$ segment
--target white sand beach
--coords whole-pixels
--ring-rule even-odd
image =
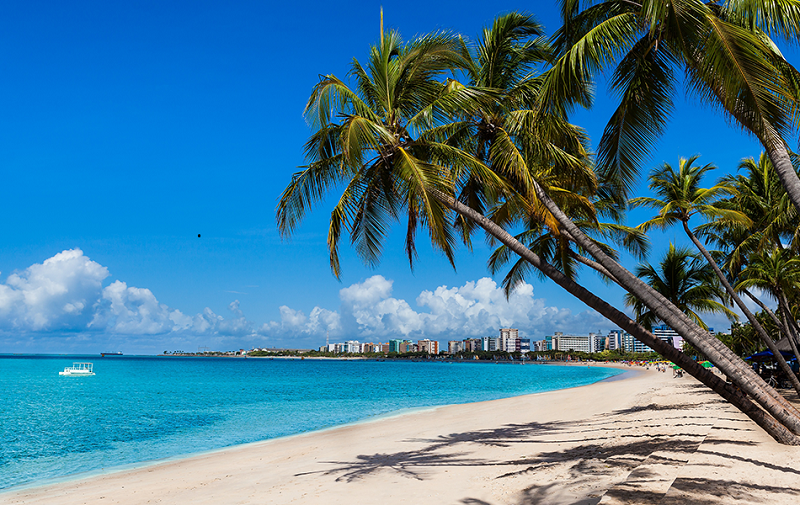
[[[0,504],[265,504],[460,504],[464,505],[535,504],[677,504],[712,503],[794,504],[800,501],[800,447],[785,447],[774,442],[754,424],[690,377],[672,378],[672,374],[644,371],[634,377],[565,390],[485,402],[442,407],[345,427],[237,447],[180,460],[53,485],[0,494]]]

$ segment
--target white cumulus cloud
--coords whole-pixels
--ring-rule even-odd
[[[124,335],[157,335],[171,333],[185,333],[201,335],[243,336],[253,334],[254,324],[246,319],[236,300],[229,305],[231,315],[227,317],[218,315],[208,308],[193,317],[159,302],[149,289],[130,286],[119,279],[104,287],[102,282],[110,276],[108,269],[84,255],[81,249],[76,248],[59,253],[40,264],[35,264],[18,273],[11,274],[5,284],[0,284],[0,329],[32,332],[77,331],[101,332]]]
[[[383,340],[391,338],[406,338],[458,339],[496,334],[499,327],[515,327],[537,339],[554,331],[574,331],[586,332],[608,326],[608,322],[594,311],[586,311],[576,315],[568,309],[547,306],[544,299],[534,297],[533,285],[523,284],[507,299],[502,289],[489,277],[466,283],[459,287],[440,286],[432,291],[426,289],[415,300],[417,308],[413,308],[408,302],[391,296],[393,282],[380,275],[376,275],[340,290],[341,305],[338,313],[315,307],[309,318],[301,311],[284,306],[280,309],[281,321],[262,325],[262,331],[267,334],[286,337],[322,337],[328,332],[333,337],[358,338],[364,340]]]
[[[79,248],[61,252],[39,264],[34,264],[21,272],[10,275],[5,284],[0,284],[0,328],[41,331],[46,330],[69,329],[90,324],[94,315],[94,306],[100,298],[103,280],[109,276],[108,269],[87,258]]]
[[[27,332],[39,334],[97,334],[135,337],[139,342],[170,342],[188,349],[197,343],[236,346],[249,344],[300,347],[316,346],[328,335],[335,339],[386,340],[392,338],[429,338],[442,340],[494,335],[499,327],[516,327],[529,337],[539,338],[554,331],[586,332],[608,327],[608,323],[593,310],[574,314],[568,309],[548,306],[543,298],[534,296],[534,286],[523,283],[507,300],[502,289],[489,277],[454,287],[442,286],[422,291],[412,303],[393,296],[393,281],[380,275],[375,275],[340,290],[338,311],[317,306],[308,312],[286,306],[279,307],[279,320],[258,324],[247,319],[237,300],[230,303],[227,314],[220,315],[208,308],[192,316],[160,302],[150,289],[132,286],[121,280],[108,281],[110,271],[87,256],[78,248],[61,252],[42,262],[10,275],[0,286],[0,334],[19,335]]]

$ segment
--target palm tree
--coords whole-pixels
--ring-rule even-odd
[[[710,222],[698,227],[698,234],[714,241],[725,254],[725,267],[734,282],[750,255],[775,248],[787,248],[796,253],[800,245],[800,229],[797,212],[780,181],[769,158],[762,151],[757,162],[753,157],[740,161],[739,170],[746,170],[745,174],[726,176],[724,180],[735,187],[735,195],[716,203],[718,207],[738,210],[748,216],[752,222],[751,227],[729,222]],[[785,335],[789,332],[768,307],[748,290],[740,290],[759,305]],[[798,158],[792,154],[792,160],[797,168]]]
[[[674,67],[685,70],[692,86],[701,96],[717,104],[764,142],[776,166],[789,158],[781,134],[787,132],[795,117],[787,104],[794,104],[796,75],[763,33],[753,34],[757,27],[746,29],[732,21],[732,15],[726,10],[694,0],[681,0],[658,5],[617,0],[610,0],[579,11],[577,0],[570,0],[563,3],[565,25],[560,31],[556,45],[562,54],[545,76],[542,94],[545,106],[560,110],[571,105],[589,103],[589,96],[575,87],[582,87],[595,71],[621,60],[612,81],[624,99],[601,141],[599,179],[616,185],[616,193],[622,200],[633,181],[638,161],[663,128],[672,105],[671,96],[674,90]],[[582,247],[627,291],[637,297],[663,320],[701,351],[764,407],[790,424],[795,421],[782,415],[788,411],[796,418],[800,413],[762,380],[724,345],[695,324],[684,314],[594,244],[549,197],[545,189],[533,182],[536,195],[570,238]]]
[[[775,343],[733,288],[715,260],[689,226],[690,219],[695,216],[715,221],[720,226],[731,226],[750,227],[753,221],[740,211],[715,205],[720,196],[735,194],[734,186],[728,181],[724,180],[710,188],[700,187],[703,175],[716,167],[710,164],[702,166],[694,164],[699,156],[694,156],[688,159],[680,158],[678,171],[666,163],[651,174],[649,188],[657,197],[641,197],[630,200],[633,207],[644,206],[660,211],[657,216],[640,225],[641,231],[645,232],[653,227],[665,229],[677,223],[681,224],[686,234],[708,263],[729,296],[743,312],[762,340],[775,355],[781,368],[792,380],[793,387],[800,395],[800,383],[778,350]]]
[[[446,220],[448,212],[437,199],[431,197],[431,191],[450,195],[459,171],[468,167],[471,176],[493,187],[498,184],[484,165],[467,153],[439,141],[430,133],[432,124],[455,105],[482,98],[478,91],[461,86],[454,80],[438,81],[443,74],[468,68],[469,56],[461,38],[448,34],[427,35],[404,45],[396,32],[388,32],[378,47],[372,47],[367,70],[355,59],[350,72],[357,82],[355,90],[333,75],[323,76],[312,92],[305,113],[315,131],[304,148],[309,164],[296,174],[282,195],[278,208],[278,228],[286,235],[293,231],[313,204],[330,188],[345,183],[345,188],[331,215],[328,242],[332,272],[339,278],[340,272],[338,247],[342,232],[348,232],[357,252],[367,264],[377,264],[388,222],[401,219],[400,213],[405,211],[408,227],[406,246],[409,258],[413,259],[415,231],[422,225],[428,228],[433,246],[444,252],[452,264],[454,236]],[[442,171],[442,161],[450,168]]]
[[[755,287],[763,290],[770,294],[778,303],[779,310],[783,318],[783,325],[787,329],[786,336],[796,357],[800,361],[800,355],[796,341],[797,337],[794,326],[795,319],[791,311],[786,294],[797,292],[800,287],[800,260],[784,249],[776,248],[771,251],[753,255],[749,260],[747,267],[741,273],[737,288],[745,289]],[[776,359],[783,359],[777,348],[772,351]],[[797,376],[790,370],[786,374],[791,379],[797,380]]]
[[[516,252],[525,262],[517,261],[506,286],[508,290],[515,275],[524,276],[527,264],[537,264],[533,254],[495,224],[511,222],[515,219],[528,219],[531,231],[530,219],[538,219],[541,224],[540,231],[555,235],[552,239],[561,244],[560,266],[569,268],[570,261],[564,254],[564,237],[569,238],[569,233],[563,233],[563,216],[551,196],[570,206],[573,216],[582,216],[586,223],[594,220],[593,208],[574,195],[576,190],[590,197],[594,189],[592,178],[587,176],[582,131],[571,128],[563,117],[566,107],[554,105],[547,97],[546,86],[549,81],[543,77],[532,77],[518,70],[525,58],[520,56],[532,46],[519,43],[521,34],[540,33],[527,25],[529,18],[511,14],[497,19],[478,44],[478,54],[471,75],[474,86],[491,86],[500,96],[497,104],[470,111],[458,131],[465,132],[470,125],[478,131],[469,136],[459,137],[467,140],[462,146],[470,150],[469,139],[477,139],[472,145],[477,157],[511,181],[520,198],[508,198],[494,213],[493,223],[487,220],[481,225],[494,239],[504,232],[504,253]],[[463,216],[471,209],[483,209],[484,199],[468,183],[456,203],[472,203],[461,208],[450,206]],[[569,255],[612,279],[614,275],[600,265],[579,254]],[[627,318],[620,312],[608,306],[598,310],[613,321]],[[728,361],[740,370],[727,370],[736,381],[744,373],[753,372],[735,361]],[[607,201],[612,190],[606,180],[599,188],[600,201]],[[577,293],[563,278],[559,284],[591,306],[584,297],[588,292]],[[641,327],[633,328],[632,334],[647,338],[647,344],[653,347],[652,335],[643,333]],[[770,402],[762,393],[751,388],[749,392],[764,402]],[[796,418],[784,417],[797,431],[800,427]],[[606,225],[603,232],[619,235],[620,231]],[[587,91],[578,85],[571,90],[580,95],[586,95]],[[540,58],[547,53],[542,47],[534,52],[535,58]],[[547,273],[537,266],[540,272],[554,280],[557,270]],[[612,252],[597,242],[591,243],[613,257]],[[524,172],[531,166],[536,169],[532,178]],[[772,408],[780,415],[786,412],[786,408]],[[471,220],[480,223],[479,216],[473,216]]]
[[[597,259],[598,263],[586,262],[658,311],[660,317],[689,341],[698,347],[719,367],[765,407],[779,416],[791,411],[792,417],[783,419],[795,426],[800,434],[800,413],[775,391],[764,383],[756,374],[724,345],[697,326],[679,310],[621,266],[578,228],[561,210],[553,198],[560,198],[564,196],[555,180],[568,179],[574,189],[577,182],[584,182],[583,187],[587,187],[581,156],[562,156],[563,150],[553,149],[529,149],[529,145],[540,146],[541,142],[531,143],[531,137],[522,134],[529,130],[541,133],[538,124],[551,124],[542,120],[550,117],[561,118],[573,96],[578,98],[574,101],[582,103],[587,95],[584,81],[565,79],[571,83],[571,87],[566,94],[553,89],[555,83],[564,83],[563,58],[540,78],[526,79],[526,96],[535,96],[536,102],[525,111],[502,109],[503,114],[493,114],[491,123],[510,115],[514,120],[507,123],[518,127],[508,129],[518,133],[517,140],[521,148],[513,142],[513,135],[488,140],[489,153],[494,155],[490,161],[490,168],[509,175],[516,191],[524,197],[522,202],[531,208],[525,209],[527,215],[536,215],[554,234],[564,234]],[[617,181],[624,180],[624,173],[607,171],[601,174],[601,186],[610,194],[620,187]],[[534,176],[518,176],[526,164],[538,168]],[[492,61],[479,58],[480,68],[493,68]],[[532,135],[537,140],[554,138],[551,130],[548,135]],[[509,44],[485,44],[484,47],[508,48]],[[537,163],[543,153],[546,164]],[[499,51],[487,51],[482,54],[495,54]],[[540,157],[531,159],[533,152]],[[567,173],[579,176],[564,177]],[[570,132],[568,139],[576,136]],[[508,101],[513,105],[518,104],[512,100]],[[545,142],[547,148],[553,144]]]
[[[589,158],[588,149],[589,139],[583,130],[568,122],[565,115],[542,109],[539,99],[543,80],[535,70],[552,59],[552,51],[544,36],[543,27],[531,16],[513,12],[496,18],[490,28],[485,29],[477,41],[469,73],[470,85],[478,89],[490,90],[497,100],[472,103],[472,108],[461,111],[456,120],[442,128],[449,142],[472,154],[515,187],[515,195],[498,202],[487,193],[487,186],[470,177],[462,185],[457,199],[484,214],[494,204],[499,206],[492,212],[498,222],[505,224],[526,215],[534,215],[551,229],[557,229],[557,224],[537,200],[532,190],[534,181],[551,189],[560,204],[567,205],[584,215],[594,216],[595,210],[587,199],[597,191],[597,183]],[[459,216],[463,239],[469,244],[469,234],[474,226]]]
[[[684,72],[693,96],[724,111],[728,117],[753,134],[762,142],[795,206],[800,210],[800,180],[793,168],[784,138],[797,126],[798,74],[779,52],[770,37],[779,36],[795,42],[800,39],[800,10],[790,1],[727,1],[675,0],[657,3],[625,0],[609,0],[587,3],[576,0],[562,0],[563,27],[557,32],[556,47],[562,55],[554,67],[553,93],[564,94],[565,82],[590,78],[598,71],[616,65],[609,85],[620,97],[620,103],[605,129],[598,151],[601,170],[617,174],[622,183],[619,189],[624,194],[634,181],[638,164],[665,128],[672,110],[678,72]]]
[[[335,76],[325,75],[313,91],[305,112],[315,130],[305,148],[309,164],[293,176],[278,205],[278,227],[286,237],[294,231],[306,212],[337,184],[345,187],[332,213],[328,237],[332,272],[340,274],[337,249],[342,231],[348,232],[357,252],[369,263],[377,263],[388,224],[406,214],[408,221],[406,248],[411,260],[416,230],[421,224],[428,228],[433,244],[452,259],[453,236],[448,227],[450,210],[472,221],[575,296],[648,345],[679,364],[752,418],[776,439],[786,443],[800,443],[793,433],[800,433],[800,421],[791,409],[762,411],[751,400],[651,334],[622,313],[534,254],[496,223],[456,198],[460,185],[469,180],[477,181],[491,200],[514,194],[513,187],[530,185],[536,190],[542,189],[530,175],[537,169],[543,180],[556,180],[553,169],[583,163],[579,156],[569,154],[573,141],[559,147],[558,134],[543,143],[542,159],[530,159],[524,156],[538,151],[515,150],[510,157],[501,152],[491,160],[491,167],[461,148],[452,138],[458,130],[449,124],[450,117],[476,110],[492,93],[463,85],[452,79],[437,80],[448,72],[469,67],[461,39],[446,35],[430,35],[403,45],[396,33],[390,33],[371,52],[367,70],[354,60],[352,73],[357,85],[353,90]],[[768,406],[764,391],[745,385],[744,389],[761,404]],[[546,130],[563,135],[569,125],[558,119],[541,123],[556,125]],[[557,194],[569,191],[554,185],[550,190]],[[583,167],[577,167],[575,179],[580,181]],[[729,376],[741,377],[733,367]]]
[[[684,314],[622,267],[578,229],[551,198],[563,199],[564,193],[560,191],[558,180],[567,179],[575,187],[575,180],[586,181],[580,156],[562,156],[563,150],[553,149],[545,150],[547,165],[531,163],[530,153],[543,154],[543,149],[528,149],[531,137],[541,139],[541,135],[526,136],[521,134],[528,130],[542,132],[535,125],[551,123],[541,120],[548,117],[560,118],[567,108],[558,104],[571,99],[566,97],[554,103],[552,86],[554,75],[557,82],[560,76],[556,68],[537,78],[525,79],[525,86],[512,89],[525,89],[525,96],[535,96],[536,102],[523,111],[515,108],[520,103],[509,99],[510,107],[494,108],[490,114],[476,114],[480,118],[491,117],[489,134],[500,124],[516,125],[509,130],[519,135],[503,135],[493,138],[489,135],[479,136],[478,146],[485,146],[492,159],[487,160],[493,170],[508,174],[516,190],[523,196],[522,203],[528,205],[525,214],[536,216],[556,235],[563,234],[570,240],[579,239],[578,245],[598,259],[600,264],[589,261],[584,262],[617,282],[626,290],[631,291],[661,312],[660,317],[706,354],[735,381],[748,383],[741,385],[761,402],[774,403],[770,408],[781,415],[787,409],[798,417],[800,413],[769,387],[725,346],[693,324]],[[504,68],[483,57],[503,51],[482,51],[479,55],[477,69]],[[614,193],[614,182],[618,175],[606,173],[601,181],[607,193]],[[546,170],[537,170],[534,177],[520,176],[526,163]],[[587,96],[586,91],[578,84],[568,91],[576,96]],[[507,49],[514,44],[487,43],[480,46]],[[580,177],[564,177],[566,167]],[[461,201],[480,202],[481,199],[462,196]],[[475,82],[500,82],[486,78]],[[491,75],[491,72],[478,72],[471,75]],[[781,408],[775,402],[785,404]],[[554,138],[551,134],[544,139]],[[504,123],[504,118],[512,118]]]
[[[509,249],[523,258],[546,276],[568,292],[646,345],[650,347],[665,358],[674,362],[748,416],[778,442],[789,445],[800,445],[800,439],[796,435],[797,429],[790,403],[783,412],[767,412],[754,403],[738,388],[726,383],[717,376],[701,366],[687,355],[655,336],[641,325],[542,259],[490,219],[452,198],[444,203],[477,224]],[[603,273],[603,267],[596,265],[592,266],[597,270]]]
[[[633,293],[654,310],[658,312],[660,317],[689,341],[700,349],[719,367],[768,410],[799,429],[797,422],[800,413],[775,391],[764,383],[756,374],[723,344],[696,325],[663,297],[634,276],[588,238],[561,210],[551,197],[558,194],[540,184],[537,177],[525,181],[521,188],[517,180],[514,186],[528,199],[535,199],[546,211],[542,213],[542,220],[553,230],[552,221],[558,222],[554,231],[565,235],[587,251],[598,261],[593,266],[622,286],[626,290]],[[547,71],[540,81],[537,109],[562,113],[566,110],[564,103],[584,103],[587,95],[580,88],[585,81],[572,78],[571,71],[578,68],[562,57],[551,70]],[[625,173],[618,171],[605,171],[600,174],[600,181],[611,186],[617,181],[625,181]],[[514,149],[503,151],[512,154],[506,159],[515,160],[522,159]],[[571,85],[569,90],[562,89],[565,82]],[[649,80],[654,76],[647,74],[644,79]],[[580,47],[575,54],[582,55]],[[759,56],[770,56],[766,52]],[[625,191],[617,191],[621,196]],[[788,417],[784,416],[788,412],[792,414]],[[617,184],[617,189],[623,187]]]
[[[466,114],[467,119],[460,125],[449,125],[441,131],[467,132],[469,124],[478,129],[477,134],[456,136],[460,139],[479,139],[472,144],[478,148],[476,157],[486,162],[493,171],[505,177],[522,198],[507,198],[500,211],[494,213],[494,222],[507,223],[515,218],[536,217],[553,233],[568,238],[586,236],[579,230],[562,227],[566,223],[572,225],[552,198],[560,200],[562,206],[569,205],[573,216],[578,215],[594,219],[590,209],[579,206],[581,195],[593,190],[591,178],[587,176],[582,143],[571,139],[580,139],[580,132],[570,128],[563,117],[565,107],[554,106],[546,92],[549,81],[546,77],[530,77],[514,70],[506,62],[520,62],[519,29],[526,19],[512,15],[496,19],[491,31],[484,32],[472,76],[474,85],[504,85],[505,89],[495,89],[499,96],[500,105],[488,107],[484,104]],[[708,335],[705,342],[699,328],[693,330],[689,319],[682,322],[673,319],[684,315],[656,292],[652,292],[654,303],[663,312],[667,311],[665,319],[688,340],[698,345],[731,377],[738,382],[749,381],[742,386],[762,404],[771,404],[771,409],[779,415],[791,412],[794,418],[785,418],[800,434],[800,414],[756,375],[723,345]],[[575,258],[616,281],[618,273],[579,254]],[[482,199],[469,192],[460,194],[458,203],[469,202],[476,208],[482,209]],[[589,245],[579,244],[581,248],[591,252],[593,248],[614,259],[593,240]],[[552,139],[557,139],[571,148],[560,147]],[[585,90],[573,89],[576,94],[585,94]],[[470,143],[459,144],[469,151]],[[607,194],[614,191],[600,186]],[[604,179],[603,185],[614,186]],[[774,401],[785,404],[779,407]]]
[[[798,214],[781,183],[768,156],[763,151],[757,160],[750,158],[742,160],[738,167],[745,174],[731,175],[724,177],[725,183],[731,185],[735,190],[732,196],[717,203],[717,207],[737,210],[747,216],[753,222],[748,226],[732,222],[710,222],[697,228],[699,233],[715,241],[719,248],[726,251],[728,257],[726,266],[733,273],[738,273],[748,255],[757,251],[790,244],[793,249],[797,249],[798,239]]]
[[[727,294],[720,286],[713,269],[699,257],[686,248],[678,247],[671,243],[657,268],[649,264],[641,264],[636,270],[636,275],[644,280],[699,325],[707,330],[708,326],[702,320],[701,313],[722,313],[732,321],[736,320],[737,316],[723,304]],[[625,294],[625,304],[633,308],[638,322],[646,327],[651,327],[658,322],[658,317],[638,299],[630,294]]]
[[[565,234],[557,234],[542,224],[535,215],[529,215],[522,223],[526,229],[514,238],[521,242],[547,262],[555,266],[570,278],[575,278],[580,264],[584,265],[597,271],[606,282],[614,282],[605,271],[587,257],[585,251],[569,240]],[[577,219],[573,218],[577,226],[587,234],[593,237],[595,244],[615,259],[618,255],[617,251],[605,241],[613,242],[637,259],[643,260],[649,248],[649,243],[645,234],[637,229],[614,222],[601,222],[594,218]],[[492,254],[488,262],[489,270],[493,275],[499,273],[507,264],[512,263],[502,282],[506,296],[510,296],[511,292],[532,273],[532,265],[517,255],[505,245],[500,245]],[[600,214],[604,214],[606,201],[596,200],[591,202]],[[570,214],[578,217],[577,211]],[[538,271],[540,278],[545,276]]]

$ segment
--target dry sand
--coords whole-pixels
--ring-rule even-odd
[[[632,378],[566,390],[472,404],[448,406],[335,429],[242,446],[176,461],[54,485],[0,494],[0,504],[274,504],[450,504],[473,505],[524,504],[664,504],[711,503],[796,504],[800,499],[800,448],[778,445],[748,419],[691,378],[672,379],[672,373],[643,372]]]

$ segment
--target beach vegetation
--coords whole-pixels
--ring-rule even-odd
[[[643,233],[654,227],[664,229],[679,223],[687,236],[705,259],[707,269],[716,277],[713,283],[707,283],[707,289],[711,290],[718,286],[724,287],[724,298],[732,300],[745,316],[762,341],[773,353],[779,365],[786,374],[796,391],[800,394],[800,379],[794,374],[778,349],[776,344],[737,292],[749,287],[740,283],[735,290],[726,274],[722,270],[713,256],[689,225],[690,220],[695,217],[714,223],[715,229],[752,229],[755,221],[737,206],[720,205],[721,196],[737,196],[737,182],[729,178],[722,179],[709,189],[701,186],[704,175],[715,168],[712,164],[700,165],[695,163],[699,156],[694,156],[688,159],[680,158],[677,171],[667,163],[652,172],[649,178],[649,188],[657,196],[633,198],[630,202],[633,207],[648,207],[658,211],[657,215],[639,226]],[[680,295],[673,294],[671,300],[705,329],[704,324],[689,306],[677,304],[677,296],[694,296],[687,287],[671,286],[685,293]],[[669,288],[663,280],[672,278],[665,272],[664,278],[660,279],[651,272],[646,274],[652,286],[665,290]],[[707,312],[725,311],[730,320],[735,321],[734,313],[723,306],[712,311],[706,304]],[[625,302],[636,307],[638,301],[632,301],[628,294]],[[649,312],[640,313],[641,308],[637,306],[637,315],[647,316]],[[662,268],[667,266],[662,261]],[[644,271],[637,271],[640,276]],[[677,275],[671,279],[678,280]]]
[[[564,1],[564,25],[549,50],[532,16],[511,14],[499,17],[472,48],[459,35],[436,33],[404,43],[395,31],[382,33],[380,43],[371,48],[366,66],[354,60],[351,71],[353,87],[332,75],[323,76],[308,101],[305,112],[314,132],[306,145],[307,165],[294,175],[278,203],[278,227],[288,237],[310,209],[335,187],[342,190],[331,214],[328,236],[331,270],[340,276],[339,243],[344,232],[366,264],[377,265],[390,223],[406,221],[405,251],[413,267],[417,229],[426,229],[434,248],[442,252],[451,264],[458,239],[470,246],[470,234],[480,229],[554,282],[727,399],[782,443],[800,443],[800,413],[722,343],[668,299],[620,264],[615,251],[590,237],[592,226],[579,227],[575,221],[597,222],[602,215],[623,213],[639,161],[664,127],[671,105],[675,67],[684,69],[694,90],[734,116],[735,120],[771,145],[765,146],[785,185],[783,158],[787,152],[780,136],[791,127],[790,110],[795,90],[786,83],[795,72],[767,40],[771,29],[734,16],[725,8],[684,0],[651,11],[634,2],[607,1],[581,10],[578,1]],[[527,221],[561,241],[573,244],[582,260],[575,259],[621,287],[713,361],[738,387],[726,383],[577,282],[564,261],[553,265],[508,232],[506,228]],[[586,132],[568,121],[568,114],[576,105],[591,106],[592,76],[619,59],[612,84],[620,93],[622,102],[602,138],[596,166],[589,154]],[[500,62],[525,62],[518,74],[506,69],[500,76],[514,81],[505,83],[480,70],[496,58]],[[572,248],[559,247],[562,257]],[[487,87],[489,81],[505,88]]]
[[[704,313],[721,313],[734,322],[739,317],[726,306],[727,297],[710,265],[700,257],[684,247],[677,247],[671,242],[668,249],[656,267],[648,263],[639,265],[635,272],[637,276],[643,279],[652,287],[685,313],[696,323],[707,330],[707,326],[700,316]],[[624,296],[625,303],[633,309],[638,321],[649,328],[659,323],[657,316],[637,298],[629,293]]]

